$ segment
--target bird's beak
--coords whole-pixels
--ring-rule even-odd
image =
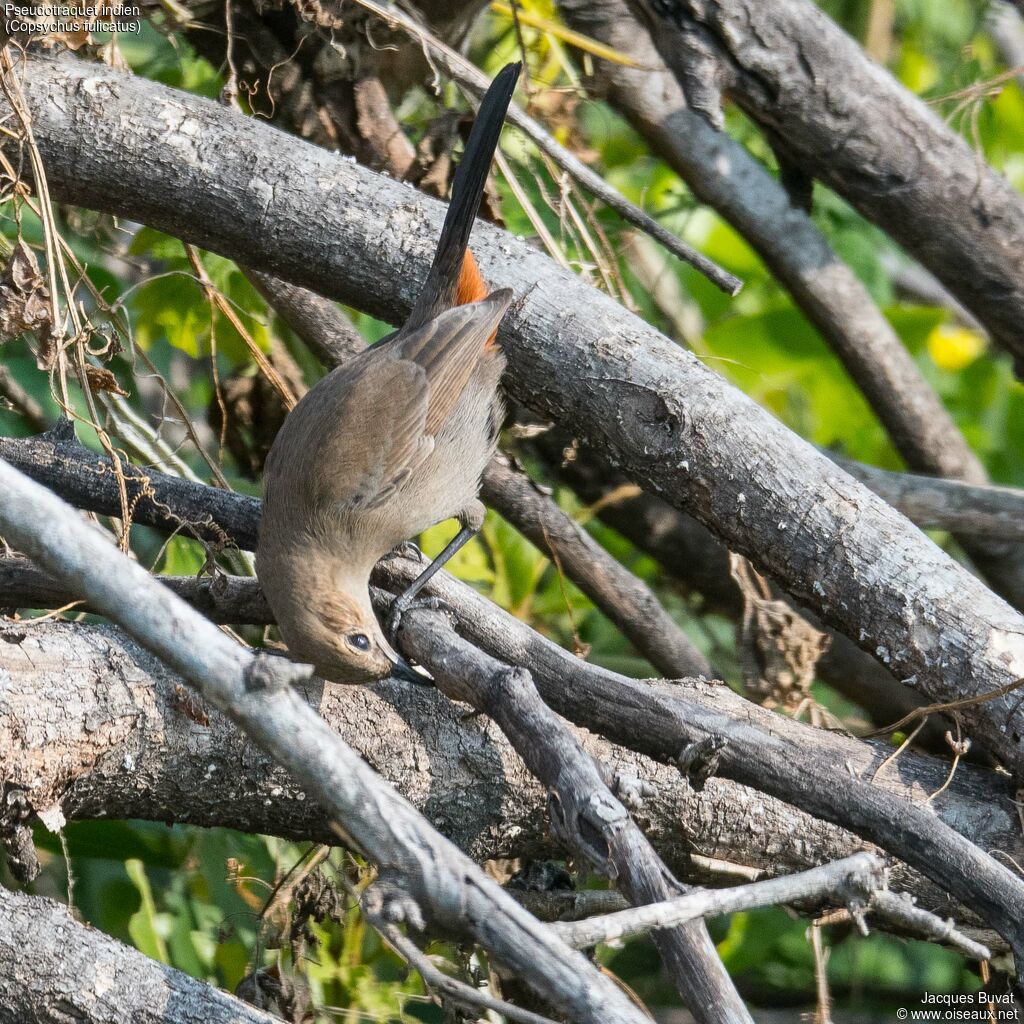
[[[381,637],[378,641],[380,647],[392,665],[391,677],[400,680],[426,686],[432,685],[432,680],[429,675],[419,672],[400,654],[396,651]]]
[[[396,653],[393,659],[392,677],[404,681],[427,686],[433,685],[429,676],[416,670],[405,658]]]

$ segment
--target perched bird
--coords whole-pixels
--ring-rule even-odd
[[[504,119],[522,65],[510,64],[496,77],[482,101],[454,178],[452,196],[428,278],[406,323],[397,331],[321,379],[289,413],[266,461],[263,510],[256,564],[261,585],[293,658],[312,664],[320,676],[340,682],[364,682],[392,675],[420,682],[425,680],[391,647],[372,610],[367,582],[374,563],[397,546],[444,519],[456,518],[462,527],[454,540],[396,601],[391,624],[431,576],[481,527],[485,510],[477,498],[482,471],[493,454],[503,409],[497,389],[505,361],[496,343],[496,330],[513,297],[508,288],[490,293],[467,246]]]

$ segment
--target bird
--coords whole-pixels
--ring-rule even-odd
[[[478,497],[481,475],[495,449],[504,411],[498,387],[506,363],[496,339],[497,329],[514,297],[511,289],[490,290],[467,246],[521,64],[504,66],[483,97],[453,179],[452,194],[428,276],[408,318],[397,331],[323,377],[286,416],[265,464],[263,509],[256,555],[256,573],[291,658],[311,665],[321,678],[342,683],[365,683],[391,676],[413,682],[430,684],[391,644],[400,615],[414,603],[424,584],[483,526],[484,508]],[[393,603],[386,631],[373,613],[368,578],[376,562],[438,522],[455,518],[461,527],[455,537]]]

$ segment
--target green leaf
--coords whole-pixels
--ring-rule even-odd
[[[129,932],[136,947],[146,955],[163,963],[170,964],[170,958],[164,936],[170,923],[169,916],[158,914],[150,884],[142,861],[132,858],[125,861],[125,868],[131,881],[139,895],[141,903],[139,910],[129,920]]]

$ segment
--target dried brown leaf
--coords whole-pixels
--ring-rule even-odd
[[[86,365],[86,375],[91,392],[108,392],[123,397],[127,397],[129,393],[122,388],[115,375],[110,370],[90,365]]]
[[[12,339],[24,333],[34,333],[43,341],[49,342],[52,332],[52,321],[49,290],[42,277],[34,252],[20,237],[16,243],[10,258],[0,274],[0,341]]]

